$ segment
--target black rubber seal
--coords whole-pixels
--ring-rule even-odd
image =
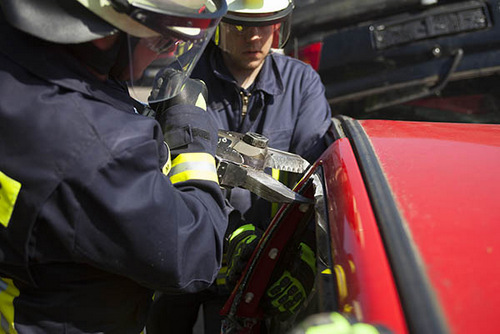
[[[441,309],[431,286],[418,250],[413,240],[395,200],[391,189],[369,139],[367,135],[359,122],[346,116],[338,116],[345,134],[351,143],[358,162],[373,209],[399,294],[403,310],[410,333],[433,334],[450,332]]]

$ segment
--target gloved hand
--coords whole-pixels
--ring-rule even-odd
[[[272,281],[270,286],[267,290],[263,301],[266,312],[270,315],[277,315],[281,319],[285,319],[296,313],[296,312],[303,303],[310,292],[314,284],[316,272],[316,257],[314,251],[304,243],[300,243],[297,250],[292,258],[290,267],[285,268],[281,274],[274,282]]]
[[[175,105],[191,105],[199,107],[206,111],[206,102],[208,98],[208,91],[204,82],[202,80],[187,78],[183,85],[182,81],[184,77],[181,72],[171,68],[166,68],[157,74],[154,82],[152,90],[148,99],[150,107],[158,114]],[[179,92],[174,96],[167,99],[163,98],[165,96],[170,96],[173,92],[177,90],[179,85],[182,85]]]
[[[260,229],[251,224],[246,224],[238,228],[230,234],[228,244],[226,255],[227,263],[226,283],[229,289],[232,290],[239,279],[259,241],[263,233]]]
[[[175,156],[177,147],[184,153],[189,152],[207,152],[214,156],[218,139],[216,126],[210,115],[206,112],[206,101],[208,94],[206,86],[203,81],[192,79],[188,79],[184,82],[184,76],[178,71],[171,68],[166,68],[156,76],[152,91],[148,100],[150,108],[154,110],[155,118],[161,126],[165,142],[170,146],[172,156]],[[173,87],[180,86],[183,82],[180,92],[176,95],[168,99],[162,99],[163,96],[168,96]]]

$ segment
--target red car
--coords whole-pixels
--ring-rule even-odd
[[[335,311],[350,315],[359,322],[382,325],[394,333],[492,333],[497,331],[496,321],[500,307],[500,209],[497,204],[500,191],[500,175],[496,168],[500,163],[500,125],[414,122],[382,120],[357,120],[342,116],[334,119],[335,141],[317,162],[297,188],[299,192],[315,200],[314,209],[304,210],[304,205],[285,205],[272,223],[250,263],[247,271],[226,307],[226,313],[242,326],[238,332],[256,332],[260,321],[272,322],[261,309],[260,300],[274,268],[279,265],[279,256],[270,257],[271,252],[280,255],[301,225],[313,220],[316,224],[318,277],[307,307],[302,312],[300,319],[311,313]],[[277,334],[292,326],[296,318],[287,323],[270,325]]]
[[[224,309],[230,333],[257,333],[264,323],[269,333],[284,333],[312,314],[336,311],[358,322],[382,326],[392,333],[499,333],[496,322],[500,308],[500,190],[500,76],[500,12],[497,0],[440,0],[436,1],[358,0],[305,0],[297,1],[295,29],[290,49],[316,67],[322,78],[334,115],[332,129],[334,141],[295,188],[297,192],[314,200],[314,205],[296,204],[284,205],[270,225],[248,265],[247,269]],[[283,320],[267,315],[261,302],[276,269],[287,265],[282,256],[307,224],[314,224],[316,236],[317,276],[315,286],[297,316]]]

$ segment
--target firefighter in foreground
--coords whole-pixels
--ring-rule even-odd
[[[228,0],[228,12],[223,18],[214,37],[193,72],[192,77],[204,80],[209,88],[208,111],[221,129],[245,133],[249,131],[260,133],[269,139],[269,147],[298,154],[313,163],[328,146],[327,131],[331,123],[331,111],[324,93],[324,87],[319,76],[312,67],[296,59],[281,54],[275,50],[282,48],[288,39],[293,3],[289,0]],[[184,295],[172,298],[159,298],[153,307],[147,330],[153,334],[168,331],[190,333],[197,318],[199,306],[203,304],[205,331],[210,334],[221,327],[219,311],[228,295],[223,279],[219,279],[211,289],[197,294]],[[230,242],[228,253],[230,289],[237,280],[259,239],[278,207],[244,189],[234,188],[228,194],[229,203],[242,215],[241,228],[230,227],[228,232]],[[315,273],[302,259],[306,257],[308,246],[304,245],[297,256],[297,268],[304,268],[307,278],[303,285],[311,286]],[[278,300],[282,293],[278,292],[269,298]]]
[[[1,333],[141,333],[154,290],[176,293],[199,291],[212,283],[218,272],[222,255],[222,241],[227,223],[223,196],[217,181],[214,159],[217,137],[216,129],[204,109],[203,86],[187,78],[227,6],[224,0],[120,0],[98,1],[0,0],[0,291]],[[155,92],[158,100],[176,102],[156,104],[163,124],[137,113],[142,106],[132,101],[122,80],[136,79],[149,62],[159,56],[169,58],[177,79],[163,92]],[[186,98],[175,98],[187,87],[192,94]],[[175,139],[169,146],[163,142]]]

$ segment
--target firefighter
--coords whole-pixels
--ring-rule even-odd
[[[204,85],[187,78],[227,7],[225,0],[64,0],[0,0],[0,333],[140,333],[143,329],[154,290],[173,293],[198,291],[209,286],[218,273],[222,255],[222,243],[227,224],[223,195],[218,184],[214,160],[217,137],[216,128],[205,110]],[[150,61],[161,56],[169,65],[176,79],[155,94],[157,101],[176,101],[157,104],[161,123],[138,113],[144,105],[131,100],[123,80],[136,80]],[[186,88],[190,93],[179,97]]]
[[[325,90],[319,76],[312,67],[298,60],[284,55],[279,52],[286,42],[290,31],[291,15],[294,5],[291,0],[228,0],[228,14],[223,17],[213,38],[193,72],[192,77],[203,80],[210,87],[208,99],[208,110],[220,129],[244,133],[250,131],[262,134],[268,138],[270,147],[299,154],[311,162],[315,161],[328,145],[328,129],[331,123],[331,111],[325,96]],[[242,243],[227,248],[232,250],[241,249],[244,243],[247,250],[235,253],[246,255],[240,258],[233,258],[228,253],[228,263],[232,263],[231,278],[235,281],[258,241],[258,237],[267,226],[277,207],[244,189],[234,188],[227,195],[231,205],[242,214],[241,226],[245,231],[244,238],[232,237],[232,243]],[[168,330],[183,332],[190,332],[197,315],[199,306],[202,302],[205,315],[205,333],[217,330],[206,325],[213,323],[206,317],[216,318],[224,298],[217,304],[213,294],[206,290],[197,296],[185,295],[172,299],[158,300],[153,309],[148,328],[155,329],[153,334]],[[236,228],[229,228],[228,235],[232,233]],[[214,287],[217,291],[224,288]]]
[[[325,96],[325,89],[317,72],[310,66],[296,59],[283,55],[280,51],[287,41],[290,31],[293,2],[289,0],[229,0],[228,5],[228,12],[223,18],[213,38],[193,72],[192,77],[203,80],[210,88],[208,100],[208,110],[220,129],[245,133],[249,131],[260,133],[269,139],[269,147],[298,154],[313,163],[328,146],[327,132],[331,122],[331,110]],[[264,230],[277,206],[273,208],[271,204],[243,189],[233,189],[229,197],[231,204],[242,214],[244,219],[257,225]]]

